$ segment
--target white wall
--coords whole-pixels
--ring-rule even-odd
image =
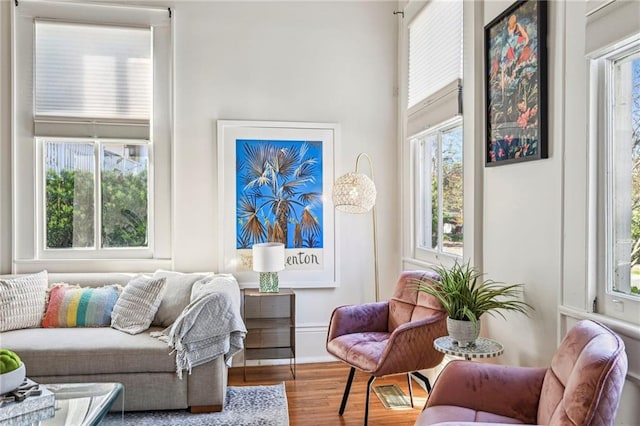
[[[397,277],[397,230],[394,224],[398,223],[395,142],[395,97],[396,20],[393,2],[257,2],[177,2],[175,6],[175,35],[176,115],[174,171],[175,214],[174,245],[174,267],[179,270],[216,270],[218,262],[216,119],[231,119],[334,122],[341,125],[340,144],[335,146],[335,176],[353,170],[358,152],[367,151],[373,159],[378,190],[378,201],[381,295],[387,296]],[[370,216],[336,214],[336,246],[341,254],[337,289],[297,290],[298,331],[298,355],[303,358],[325,357],[326,328],[332,309],[338,305],[373,300],[373,258]]]
[[[505,354],[498,359],[499,363],[538,366],[548,365],[561,338],[577,320],[589,317],[604,321],[589,313],[591,296],[587,284],[588,266],[585,234],[589,231],[586,218],[588,209],[587,188],[588,147],[587,142],[587,65],[584,54],[585,1],[549,2],[549,159],[484,169],[484,213],[483,268],[493,279],[513,283],[525,283],[525,299],[535,307],[535,311],[528,319],[521,315],[508,315],[508,320],[488,317],[486,333],[505,344]],[[637,425],[640,417],[640,408],[637,403],[640,393],[639,381],[631,377],[626,381],[616,425]],[[608,324],[621,335],[626,344],[631,376],[640,377],[640,333],[629,324]],[[488,23],[512,3],[491,1],[484,3],[484,24]]]
[[[487,317],[487,333],[499,339],[506,347],[505,353],[500,362],[524,365],[546,363],[555,351],[557,330],[557,310],[560,281],[562,202],[562,170],[563,138],[557,133],[562,130],[563,76],[562,41],[562,21],[558,22],[555,3],[549,2],[549,111],[549,159],[485,168],[484,179],[484,210],[483,269],[491,278],[504,282],[525,284],[525,300],[536,309],[528,318],[519,314],[509,314],[507,322],[500,318]],[[492,1],[485,3],[484,18],[485,26],[513,2]]]
[[[11,259],[11,172],[10,167],[11,161],[10,140],[11,136],[10,115],[10,101],[11,97],[10,70],[11,63],[10,46],[10,10],[11,2],[0,0],[0,271],[5,272],[10,271]]]
[[[173,7],[175,22],[175,118],[173,164],[173,268],[183,271],[216,270],[218,265],[218,208],[216,119],[334,122],[341,126],[340,144],[335,147],[335,176],[354,170],[356,155],[364,150],[373,158],[378,195],[379,242],[381,297],[389,296],[399,272],[398,251],[399,220],[397,188],[395,130],[396,42],[397,18],[393,13],[395,2],[277,2],[157,1],[140,3]],[[373,258],[371,216],[336,214],[336,251],[341,254],[337,288],[297,290],[298,324],[298,354],[301,359],[328,359],[324,347],[328,322],[333,308],[342,304],[370,301],[374,299]],[[0,87],[2,95],[0,106],[0,186],[0,272],[9,272],[11,239],[9,178],[10,137],[8,131],[8,51],[10,2],[0,0]]]

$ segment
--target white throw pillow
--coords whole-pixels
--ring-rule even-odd
[[[156,313],[161,302],[166,282],[165,278],[155,279],[143,276],[138,276],[130,281],[125,287],[116,304],[113,309],[111,317],[111,327],[130,334],[138,334],[148,329]]]
[[[229,286],[237,287],[238,285],[236,278],[231,274],[210,274],[195,282],[192,287],[191,294],[191,302],[199,299],[211,293],[222,291]],[[239,298],[238,300],[238,306],[239,304]]]
[[[167,327],[171,326],[189,303],[192,287],[194,283],[206,275],[194,273],[189,274],[171,271],[162,270],[158,270],[153,274],[153,279],[166,278],[166,287],[159,307],[153,320],[152,325],[157,326]]]
[[[46,301],[46,294],[48,283],[48,275],[46,270],[39,273],[14,278],[0,280],[0,332],[33,327],[39,327],[45,311]]]

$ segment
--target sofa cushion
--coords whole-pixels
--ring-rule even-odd
[[[520,420],[491,413],[481,411],[477,411],[469,408],[456,406],[439,405],[425,408],[418,418],[415,424],[417,426],[454,425],[482,423],[493,424],[524,424]]]
[[[153,279],[166,278],[166,287],[159,307],[151,324],[157,326],[168,327],[172,325],[183,310],[189,304],[193,283],[206,276],[203,274],[188,274],[177,272],[162,270],[158,270],[153,274]]]
[[[171,350],[166,343],[152,337],[147,333],[132,335],[107,327],[97,328],[38,328],[10,331],[2,334],[2,346],[15,351],[25,364],[28,376],[52,376],[98,374],[171,372],[175,374],[176,367],[175,356],[169,354]]]
[[[112,311],[120,294],[122,287],[116,285],[98,288],[80,288],[63,284],[59,284],[50,289],[48,305],[42,323],[42,327],[110,327]]]
[[[0,331],[5,331],[33,327],[39,327],[45,310],[46,298],[46,290],[48,285],[47,270],[36,274],[23,276],[10,279],[0,279]]]
[[[166,282],[166,278],[155,279],[142,276],[138,276],[132,280],[126,285],[115,306],[112,313],[112,317],[111,326],[116,329],[131,334],[137,334],[149,328],[161,302]]]

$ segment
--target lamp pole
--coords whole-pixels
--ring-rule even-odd
[[[377,233],[377,222],[376,207],[374,202],[372,209],[373,231],[374,262],[374,270],[375,292],[375,301],[377,302],[380,300],[379,295],[379,277],[378,256]],[[374,171],[372,161],[369,155],[363,152],[357,156],[356,163],[355,172],[358,173],[359,162],[361,158],[365,158],[369,165],[371,178],[375,186]]]

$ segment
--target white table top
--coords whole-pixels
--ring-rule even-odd
[[[476,340],[476,342],[466,347],[461,347],[449,336],[443,336],[434,340],[434,345],[435,349],[446,354],[463,357],[469,360],[473,358],[487,358],[496,357],[502,354],[505,351],[503,345],[496,341],[491,339],[480,337]]]

